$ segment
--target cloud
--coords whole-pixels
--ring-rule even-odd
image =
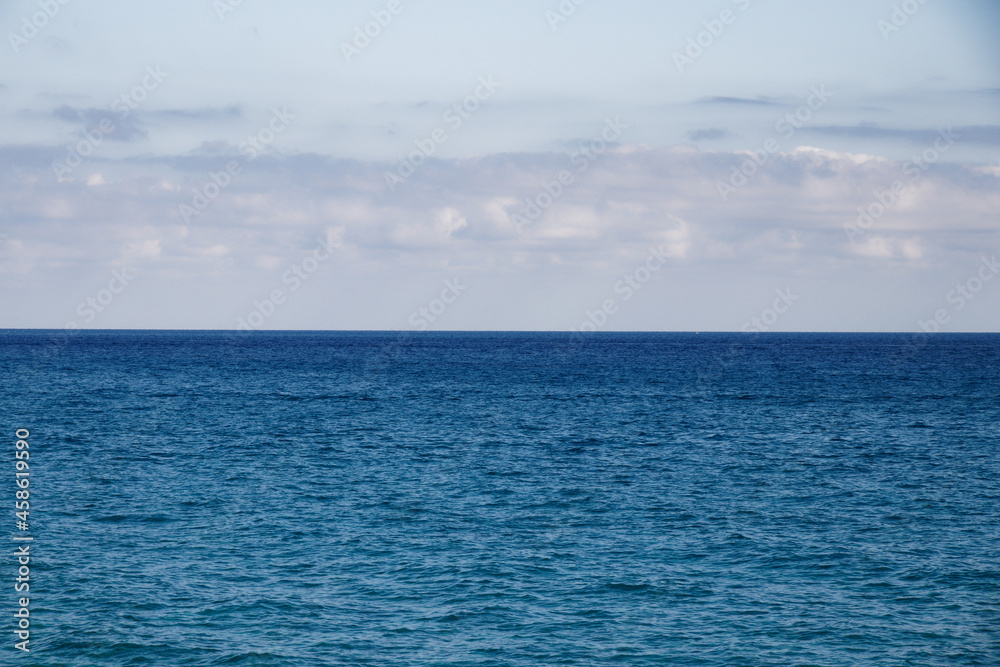
[[[131,242],[125,243],[125,253],[126,261],[131,261],[145,259],[151,259],[159,257],[161,253],[161,241],[154,239],[149,239],[140,241]],[[195,249],[194,252],[198,253],[201,249]]]
[[[58,101],[75,100],[80,101],[89,99],[89,96],[85,94],[51,93],[51,92],[43,91],[36,94],[38,98],[47,102]]]
[[[196,151],[197,152],[212,155],[231,153],[234,148],[230,142],[223,140],[216,140],[214,141],[203,141]]]
[[[75,108],[68,105],[62,105],[53,110],[52,114],[58,119],[68,123],[83,125],[82,130],[93,130],[103,121],[110,121],[114,127],[114,131],[102,135],[109,140],[127,142],[148,138],[148,134],[142,127],[137,118],[137,114],[132,113],[123,119],[117,114],[109,110],[93,108]]]
[[[901,254],[908,259],[915,260],[922,259],[924,256],[925,250],[922,243],[919,239],[907,239],[900,242],[901,250]]]
[[[202,108],[157,110],[146,112],[149,116],[173,120],[213,121],[222,120],[230,120],[243,117],[244,111],[241,105],[230,105],[223,108],[214,108],[208,107]]]
[[[865,239],[855,247],[858,254],[870,257],[887,259],[894,257],[895,254],[892,249],[892,244],[888,239],[881,237],[874,236]]]
[[[713,96],[701,98],[696,102],[699,104],[724,105],[740,105],[769,106],[771,107],[782,106],[781,103],[771,98],[760,96],[756,98],[748,98],[725,96]]]
[[[906,129],[888,128],[872,123],[862,123],[855,126],[829,126],[805,127],[803,132],[857,139],[890,139],[901,140],[920,145],[932,144],[939,136],[939,129]],[[952,128],[961,143],[976,143],[984,145],[1000,145],[1000,125],[979,125],[975,126],[962,126]]]
[[[124,118],[114,111],[106,109],[74,107],[68,104],[63,104],[52,110],[52,116],[64,122],[81,126],[82,131],[93,130],[104,120],[110,121],[114,126],[114,131],[104,136],[111,141],[131,142],[149,138],[149,133],[142,119],[153,121],[169,121],[210,122],[229,121],[243,117],[243,109],[238,104],[222,108],[204,108],[155,110],[149,111],[141,109],[133,110]],[[203,149],[210,149],[214,142],[202,143]]]
[[[871,236],[860,240],[853,248],[858,255],[876,259],[899,259],[911,261],[915,261],[923,259],[925,255],[925,249],[922,241],[917,238],[894,239],[881,236]]]
[[[705,128],[707,129],[693,130],[688,132],[687,135],[691,141],[714,140],[728,138],[734,136],[731,132],[725,129],[717,128]]]
[[[61,262],[155,260],[164,272],[253,271],[299,254],[304,243],[333,229],[350,255],[372,265],[398,263],[401,252],[425,268],[459,256],[467,264],[516,270],[549,263],[555,254],[563,265],[599,268],[645,256],[650,246],[664,246],[679,264],[700,265],[761,263],[791,271],[809,271],[829,263],[869,259],[936,260],[946,253],[981,252],[984,246],[1000,247],[994,212],[1000,207],[1000,171],[939,163],[912,184],[859,243],[851,244],[843,228],[896,179],[906,178],[901,163],[886,158],[805,147],[776,155],[725,202],[717,188],[747,161],[744,153],[704,152],[687,147],[653,149],[630,146],[602,154],[582,172],[562,153],[497,154],[463,160],[430,160],[393,193],[385,185],[384,174],[391,164],[345,160],[313,154],[263,156],[242,172],[188,222],[178,211],[231,157],[207,152],[190,155],[101,160],[100,173],[82,168],[58,182],[42,150],[0,146],[0,156],[21,154],[22,175],[6,172],[0,180],[0,205],[8,214],[8,232],[46,246],[58,245]],[[561,170],[571,170],[574,179],[521,234],[510,219],[554,181]]]
[[[456,232],[468,226],[468,222],[461,212],[451,206],[430,211],[424,217],[413,216],[410,220],[401,220],[389,234],[389,239],[398,246],[416,248],[446,244]]]
[[[383,176],[395,163],[348,160],[317,154],[272,154],[255,159],[188,221],[178,210],[234,157],[224,152],[94,159],[59,181],[48,159],[54,150],[0,145],[0,156],[18,156],[19,169],[0,170],[0,207],[5,213],[1,231],[10,236],[0,247],[0,278],[12,291],[58,279],[61,284],[86,284],[124,266],[137,274],[178,320],[140,322],[142,326],[229,326],[253,299],[283,286],[281,274],[312,251],[320,237],[338,246],[336,258],[299,298],[310,312],[354,313],[349,326],[400,327],[415,303],[426,300],[419,287],[458,275],[482,293],[484,312],[507,313],[506,295],[529,290],[541,317],[528,328],[576,325],[580,313],[613,294],[615,281],[644,262],[652,249],[668,258],[667,268],[629,312],[684,313],[710,302],[716,327],[736,327],[743,321],[739,304],[781,284],[821,289],[828,283],[854,295],[888,275],[926,276],[957,273],[1000,250],[995,214],[1000,206],[1000,169],[939,162],[921,176],[853,243],[844,228],[896,180],[906,178],[902,162],[883,157],[803,147],[775,155],[725,202],[717,188],[745,163],[749,154],[698,150],[690,146],[659,149],[628,145],[605,151],[582,172],[565,152],[495,154],[458,160],[431,159],[392,193]],[[566,169],[574,178],[533,223],[519,231],[510,216],[523,211]],[[292,316],[280,326],[348,327],[348,320],[297,320]],[[371,304],[405,317],[367,322]],[[364,297],[351,302],[349,285],[362,285]],[[486,319],[494,327],[511,326],[513,321]],[[821,309],[839,308],[836,300],[816,304]],[[642,327],[668,326],[655,318]],[[54,317],[72,317],[54,307]],[[664,311],[656,303],[675,304]]]
[[[57,118],[64,121],[73,123],[82,121],[83,119],[80,112],[67,105],[62,105],[54,110],[53,113]]]
[[[30,171],[39,170],[43,171],[51,165],[52,161],[65,155],[65,149],[57,147],[45,147],[34,145],[1,145],[0,150],[0,164],[4,164],[8,169],[0,171],[0,182],[10,170]]]

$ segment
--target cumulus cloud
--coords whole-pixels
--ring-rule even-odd
[[[582,171],[563,153],[496,154],[462,160],[430,160],[393,193],[383,177],[390,164],[344,160],[313,154],[262,156],[238,174],[188,221],[179,210],[233,157],[226,152],[100,160],[57,180],[43,149],[0,148],[0,152],[29,156],[18,170],[0,171],[0,206],[7,213],[1,231],[9,236],[0,247],[0,274],[8,281],[36,281],[49,274],[89,275],[123,267],[139,271],[144,285],[193,283],[187,294],[208,294],[210,286],[231,282],[230,295],[249,288],[248,298],[281,286],[280,275],[323,240],[338,252],[325,270],[343,277],[324,294],[337,295],[361,279],[374,286],[377,276],[394,276],[403,286],[460,274],[486,293],[506,294],[503,284],[522,277],[555,292],[531,297],[552,313],[566,311],[566,326],[578,320],[577,301],[582,308],[645,259],[652,249],[669,259],[660,288],[679,290],[685,300],[708,299],[722,309],[728,298],[713,290],[726,283],[743,288],[744,276],[771,276],[758,291],[810,280],[828,282],[845,273],[853,280],[869,271],[962,272],[1000,247],[996,210],[1000,209],[1000,168],[937,163],[912,182],[859,235],[845,231],[896,181],[907,178],[903,163],[878,156],[804,147],[775,155],[724,201],[718,187],[747,161],[749,154],[703,151],[684,146],[664,149],[624,145],[600,155]],[[566,170],[574,177],[530,225],[520,229],[512,221]],[[203,318],[215,317],[218,310],[243,308],[241,298],[204,296]],[[382,302],[398,288],[372,287],[367,303]],[[744,320],[719,315],[717,327],[734,327]],[[603,276],[594,287],[584,287],[585,276]],[[588,290],[583,297],[572,297],[573,289]],[[702,286],[690,282],[708,274]]]
[[[631,149],[605,153],[579,173],[566,155],[556,153],[495,155],[472,159],[431,161],[394,193],[384,186],[385,165],[306,155],[260,158],[188,222],[178,210],[227,158],[206,152],[182,158],[149,158],[102,162],[100,172],[84,170],[60,182],[35,159],[36,168],[18,178],[4,177],[0,202],[10,213],[10,233],[21,238],[62,239],[68,254],[101,255],[93,246],[118,243],[125,256],[212,261],[225,253],[248,266],[293,250],[306,235],[336,226],[339,242],[363,252],[381,253],[396,248],[463,249],[502,262],[567,249],[580,265],[601,264],[621,250],[641,252],[650,244],[666,244],[673,256],[686,262],[767,260],[805,263],[819,258],[845,260],[862,256],[919,259],[935,253],[933,239],[949,238],[958,245],[996,235],[995,212],[1000,205],[997,170],[940,164],[907,187],[861,242],[852,244],[843,229],[891,183],[904,177],[903,164],[875,156],[835,152],[805,147],[777,155],[724,202],[717,187],[748,159],[743,153],[717,153],[680,149]],[[574,179],[533,224],[520,233],[511,219],[565,170],[574,172]],[[69,220],[85,223],[90,230],[85,241],[54,230]],[[136,239],[139,227],[152,233]],[[142,176],[129,175],[139,163]]]

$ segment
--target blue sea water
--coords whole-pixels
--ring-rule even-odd
[[[31,430],[31,654],[16,652],[13,613],[4,613],[0,660],[10,665],[894,665],[999,665],[1000,652],[1000,335],[642,334],[477,334],[100,332],[6,332],[0,333],[0,413],[10,462],[17,427]],[[16,609],[14,557],[3,561],[0,609]],[[0,485],[13,535],[14,468],[11,463]]]

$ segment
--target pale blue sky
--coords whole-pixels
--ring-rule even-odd
[[[212,0],[187,3],[42,1],[54,15],[39,21],[40,3],[0,2],[0,175],[0,326],[232,328],[277,288],[286,298],[260,325],[265,328],[407,328],[450,278],[470,285],[431,325],[437,329],[573,329],[610,298],[618,305],[603,329],[737,329],[772,303],[774,290],[792,287],[804,296],[772,326],[792,330],[911,330],[944,307],[952,330],[996,330],[1000,325],[1000,279],[959,309],[949,294],[1000,248],[997,226],[1000,131],[1000,9],[986,0],[801,2],[752,0],[702,2],[586,1],[556,24],[560,1],[399,0],[400,12],[348,63],[341,46],[390,2],[329,3],[244,1],[221,19]],[[646,261],[651,242],[673,248],[670,262],[626,302],[618,282]],[[412,177],[389,189],[384,176],[438,129],[447,137]],[[286,277],[322,237],[341,245],[294,294]],[[844,232],[878,194],[902,178],[906,191],[861,235]],[[575,179],[526,229],[513,223],[564,169]],[[723,198],[719,186],[771,139],[776,149],[745,185]],[[81,307],[126,266],[138,277],[91,319]],[[624,130],[581,172],[573,155],[617,117]],[[182,209],[232,160],[240,170],[205,209],[193,214]],[[75,168],[52,169],[106,118],[115,126]],[[268,127],[276,107],[287,117],[259,159],[249,160],[240,143]],[[475,91],[483,79],[499,83],[456,128],[445,113]],[[957,135],[915,179],[907,175],[907,161],[930,149],[940,128]],[[142,98],[123,120],[111,105],[135,89]],[[675,57],[701,36],[704,48],[679,70]],[[799,110],[808,117],[790,132],[780,119]],[[45,23],[35,34],[23,22]]]

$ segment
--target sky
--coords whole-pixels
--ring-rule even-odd
[[[176,4],[77,0],[0,1],[0,328],[693,331],[1000,331],[1000,4],[985,0],[731,0],[656,2],[649,0],[381,0],[356,2],[201,0]]]

